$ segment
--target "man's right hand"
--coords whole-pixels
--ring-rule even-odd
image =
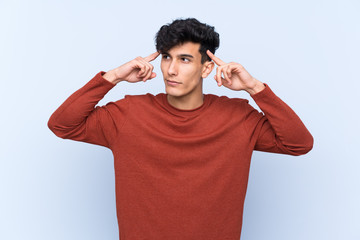
[[[156,77],[156,73],[152,72],[154,67],[149,63],[154,60],[159,56],[160,52],[156,52],[144,58],[138,57],[114,69],[107,72],[103,75],[104,79],[114,84],[116,84],[121,81],[134,82],[145,81]]]

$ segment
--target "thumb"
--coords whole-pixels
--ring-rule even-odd
[[[150,75],[150,79],[155,78],[157,76],[155,72],[152,72],[151,77]]]
[[[150,77],[147,79],[142,81],[144,81],[145,82],[150,79],[152,79],[156,77],[156,73],[152,72]]]

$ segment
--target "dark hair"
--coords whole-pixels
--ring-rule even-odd
[[[155,38],[156,44],[156,48],[160,53],[164,53],[168,51],[175,46],[188,42],[200,43],[199,53],[202,55],[201,62],[202,64],[206,61],[211,61],[206,52],[209,49],[213,54],[219,46],[219,34],[215,32],[214,27],[200,22],[194,18],[189,18],[185,19],[176,19],[171,24],[163,25],[157,33]]]

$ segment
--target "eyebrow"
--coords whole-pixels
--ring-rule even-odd
[[[185,57],[194,58],[192,55],[188,54],[181,54],[177,56],[180,57]]]
[[[193,58],[195,57],[189,54],[180,54],[178,55],[177,56],[177,57],[181,58],[184,57]],[[162,54],[171,56],[169,53],[165,52]]]

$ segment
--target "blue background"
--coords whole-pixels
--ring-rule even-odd
[[[55,240],[89,239],[118,239],[118,234],[115,204],[113,160],[111,151],[103,147],[57,138],[47,127],[48,118],[68,96],[88,82],[97,72],[110,70],[138,56],[146,56],[154,51],[154,35],[161,26],[179,17],[194,17],[215,27],[220,34],[221,42],[217,55],[225,61],[239,62],[255,77],[269,85],[273,91],[296,111],[315,138],[314,149],[307,155],[298,157],[256,152],[252,160],[244,213],[242,240],[277,240],[360,239],[360,227],[359,126],[359,85],[360,2],[355,0],[309,1],[254,0],[250,1],[114,1],[41,1],[9,0],[0,2],[0,59],[1,77],[0,94],[1,98],[0,179],[0,239],[50,239]],[[145,83],[121,83],[111,90],[99,104],[120,99],[126,94],[158,93],[164,91],[158,57],[153,64],[159,77]],[[205,81],[204,92],[250,99],[248,95],[217,86],[213,78],[214,72]]]

